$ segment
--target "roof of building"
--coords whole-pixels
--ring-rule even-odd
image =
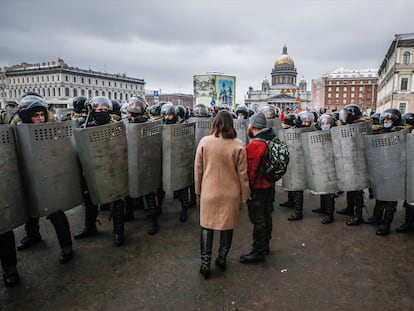
[[[281,65],[285,64],[294,65],[294,60],[288,55],[287,51],[287,47],[288,46],[284,45],[282,51],[282,56],[276,60],[275,65]]]
[[[346,69],[342,67],[341,67],[328,74],[322,76],[325,78],[336,79],[347,79],[366,78],[378,78],[378,70],[376,69]]]

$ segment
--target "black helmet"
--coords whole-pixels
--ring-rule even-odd
[[[314,116],[314,120],[315,122],[319,119],[320,115],[318,111],[314,110],[310,110],[311,114],[312,112]]]
[[[112,100],[111,101],[113,107],[112,112],[115,115],[117,115],[121,117],[121,105],[119,101],[114,99]]]
[[[277,114],[275,107],[274,107],[271,105],[265,105],[260,111],[264,113],[267,120],[268,119],[272,119],[276,118]]]
[[[295,114],[287,114],[285,117],[284,123],[291,126],[295,126],[296,125],[297,117]]]
[[[167,103],[163,105],[162,104],[161,113],[161,114],[164,119],[165,123],[169,124],[173,124],[177,122],[178,119],[177,112],[173,104],[171,103]],[[173,116],[173,119],[169,120],[164,117],[171,115]]]
[[[97,96],[88,101],[88,106],[89,104],[93,111],[94,110],[100,106],[105,106],[107,107],[109,111],[113,111],[113,108],[111,100],[109,100],[109,98],[102,96]]]
[[[161,116],[161,106],[158,104],[156,104],[149,107],[149,112],[150,116],[155,117],[157,116]]]
[[[35,112],[43,111],[44,112],[45,122],[49,121],[48,120],[48,114],[47,109],[48,103],[42,98],[38,96],[28,95],[21,99],[19,103],[18,114],[23,123],[32,123],[32,117]]]
[[[347,124],[351,124],[353,123],[362,116],[362,114],[361,110],[357,105],[353,104],[349,104],[345,106],[344,106],[342,110],[339,113],[339,120],[344,123]]]
[[[376,125],[380,124],[380,116],[381,114],[377,112],[375,113],[373,113],[370,117],[374,125]]]
[[[193,109],[193,113],[195,117],[209,117],[209,112],[207,107],[203,104],[196,104]]]
[[[407,113],[402,116],[404,117],[402,117],[405,123],[410,125],[414,127],[414,113],[410,112]]]
[[[141,96],[137,97],[132,97],[128,100],[127,105],[127,111],[134,114],[141,115],[145,114],[147,106],[147,103],[145,99]]]
[[[72,105],[73,103],[73,110],[77,113],[85,113],[87,110],[85,104],[87,100],[87,98],[83,96],[80,96],[73,98]]]
[[[255,112],[252,108],[250,108],[249,106],[248,111],[248,116],[249,118],[256,113]]]
[[[391,119],[392,121],[392,125],[394,126],[398,126],[402,124],[402,119],[401,114],[399,110],[394,108],[388,108],[381,113],[380,118],[380,123],[383,124],[384,120],[387,119]]]
[[[242,115],[244,119],[248,119],[249,116],[248,109],[245,105],[239,105],[236,110],[235,112],[238,117],[240,113],[241,115],[242,113]]]
[[[331,124],[330,125],[331,127],[335,126],[336,119],[335,118],[332,114],[328,113],[325,113],[320,116],[318,120],[318,124],[320,127],[325,123]]]
[[[179,117],[183,120],[184,120],[188,119],[187,112],[186,108],[185,107],[181,105],[178,105],[174,108],[176,108],[176,110],[178,117]]]
[[[298,113],[297,117],[300,124],[302,124],[302,122],[306,121],[311,123],[315,121],[315,117],[313,112],[307,111],[303,111],[299,113]]]

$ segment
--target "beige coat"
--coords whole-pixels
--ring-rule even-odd
[[[235,228],[239,222],[239,213],[242,202],[246,202],[250,194],[249,184],[247,170],[247,160],[245,148],[242,142],[238,139],[226,139],[211,135],[202,138],[199,143],[196,154],[194,170],[195,186],[195,190],[196,194],[200,195],[200,224],[203,228],[218,230],[227,230]]]

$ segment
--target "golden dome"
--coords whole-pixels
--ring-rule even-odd
[[[288,46],[284,45],[282,51],[282,56],[280,58],[276,60],[275,65],[283,65],[285,64],[290,65],[294,65],[294,63],[293,59],[289,56],[288,57],[287,51],[287,47]]]
[[[275,65],[279,65],[284,64],[294,65],[294,62],[292,58],[288,56],[283,56],[283,57],[277,60],[276,59]]]

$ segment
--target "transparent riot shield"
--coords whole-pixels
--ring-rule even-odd
[[[125,196],[128,192],[128,163],[127,150],[126,129],[124,121],[110,124],[87,128],[75,128],[74,135],[77,149],[82,166],[88,189],[90,193],[91,199],[94,204],[103,204],[112,202]]]
[[[67,108],[56,108],[55,111],[55,116],[57,121],[65,121],[70,120],[71,111]]]
[[[24,204],[24,195],[19,167],[19,163],[14,134],[14,125],[0,125],[0,208],[0,235],[21,225],[27,220],[27,215]]]
[[[313,193],[318,195],[335,193],[339,191],[338,186],[338,181],[336,175],[331,134],[329,131],[311,131],[313,132],[302,133],[301,138],[307,177],[308,187]]]
[[[79,164],[74,146],[73,135],[74,122],[70,121],[39,124],[19,124],[15,126],[22,166],[22,172],[24,177],[25,189],[27,193],[27,205],[29,209],[29,215],[35,217],[46,216],[53,212],[60,210],[67,210],[82,204],[81,175]]]
[[[388,201],[396,201],[405,199],[406,165],[406,130],[388,133],[385,134],[369,135],[364,136],[364,152],[368,166],[368,170],[370,181],[374,196],[377,200]]]
[[[237,133],[237,138],[241,140],[245,146],[248,142],[247,130],[248,126],[248,120],[240,119],[234,119],[234,127]]]
[[[189,123],[195,122],[195,147],[196,149],[201,139],[205,136],[211,135],[210,134],[212,128],[213,118],[205,117],[193,117],[188,120],[188,124]]]
[[[413,205],[414,205],[414,156],[413,158],[414,152],[414,134],[407,134],[406,137],[406,153],[407,157],[406,170],[406,200],[408,204]]]
[[[291,128],[278,131],[279,138],[286,143],[289,150],[289,162],[286,173],[282,178],[282,186],[284,190],[291,191],[299,191],[307,189],[307,180],[306,167],[304,159],[304,155],[300,138],[301,133],[308,132],[316,129],[313,127],[306,127],[304,128]]]
[[[128,167],[129,195],[133,198],[137,198],[155,191],[161,184],[161,179],[162,139],[162,120],[154,122],[138,123],[128,123],[127,128],[128,158]]]
[[[368,169],[364,154],[363,141],[363,136],[372,134],[371,126],[369,122],[361,122],[347,125],[338,126],[331,128],[336,171],[338,179],[338,186],[341,191],[353,191],[365,189],[370,187],[370,183],[368,173]]]
[[[195,122],[190,123],[175,124],[167,125],[163,125],[162,138],[162,178],[164,191],[169,192],[179,190],[189,186],[194,182],[194,165],[195,143]]]
[[[275,133],[280,129],[282,129],[282,124],[280,120],[281,119],[275,118],[277,119],[267,119],[267,127],[272,128],[274,129]]]

